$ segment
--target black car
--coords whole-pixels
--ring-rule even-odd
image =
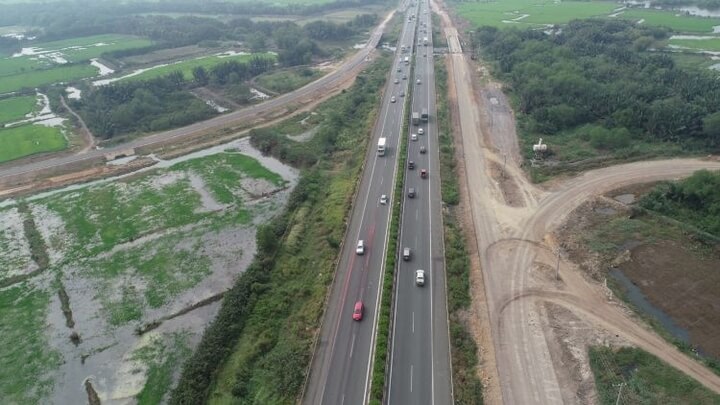
[[[423,144],[423,146],[421,146],[419,151],[420,151],[421,154],[425,154],[426,152],[426,148]]]
[[[415,164],[414,161],[408,161],[408,169],[413,169],[415,168]]]
[[[408,189],[408,197],[410,198],[414,198],[416,194],[416,192],[415,188],[412,188],[412,187]]]

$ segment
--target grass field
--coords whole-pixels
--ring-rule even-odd
[[[622,348],[615,350],[604,347],[591,347],[589,353],[591,367],[594,373],[600,403],[604,405],[611,405],[616,403],[618,395],[619,385],[623,384],[622,399],[622,404],[720,404],[720,395],[713,393],[688,376],[682,373],[656,357],[642,350],[635,348]]]
[[[477,26],[487,25],[499,27],[518,27],[565,23],[573,19],[607,15],[618,7],[617,3],[609,2],[588,2],[568,1],[562,2],[531,0],[510,0],[508,1],[483,3],[477,2],[454,3],[458,14]],[[502,22],[512,20],[516,22]]]
[[[35,96],[24,96],[20,97],[16,97],[3,99],[0,100],[0,124],[21,120],[26,117],[25,115],[33,111],[37,104],[37,100]]]
[[[59,365],[61,360],[59,354],[49,346],[46,334],[46,317],[49,300],[49,293],[41,288],[33,287],[26,282],[17,286],[0,290],[0,307],[2,311],[0,318],[0,360],[4,366],[0,368],[0,395],[3,399],[3,403],[14,404],[40,404],[53,388],[52,373]]]
[[[695,33],[712,33],[714,26],[720,25],[720,19],[716,18],[704,18],[681,15],[676,15],[678,12],[671,11],[640,9],[629,9],[618,15],[618,18],[630,19],[634,21],[644,20],[642,24],[668,27],[678,32]]]
[[[152,69],[135,76],[128,77],[121,80],[146,80],[156,78],[170,73],[174,71],[181,71],[186,80],[192,79],[192,73],[193,69],[200,66],[209,69],[218,64],[230,61],[244,62],[249,61],[252,57],[256,55],[274,59],[276,58],[274,54],[266,53],[258,53],[260,54],[239,55],[226,57],[212,56],[188,60]]]
[[[286,93],[301,87],[310,82],[323,76],[323,73],[317,70],[304,68],[297,70],[284,70],[267,73],[257,77],[256,82],[264,88],[279,93]]]
[[[697,50],[703,50],[719,52],[720,50],[720,37],[715,38],[701,39],[669,39],[669,45],[671,45]]]
[[[28,124],[12,128],[0,129],[0,162],[7,161],[38,153],[62,150],[67,146],[67,141],[59,128]]]
[[[75,65],[68,65],[55,67],[51,69],[34,71],[8,76],[0,77],[0,94],[12,92],[24,88],[33,88],[59,82],[70,82],[76,80],[95,76],[98,72],[98,68],[88,64],[79,64]]]
[[[24,57],[7,57],[0,59],[0,77],[14,75],[31,71],[50,68],[55,65],[49,60],[31,59],[26,56]]]

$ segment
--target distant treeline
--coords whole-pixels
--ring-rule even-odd
[[[247,47],[256,52],[272,49],[278,50],[280,64],[287,66],[301,65],[309,63],[313,56],[325,56],[314,40],[346,40],[374,25],[377,21],[377,15],[366,14],[357,16],[349,22],[340,24],[322,21],[316,21],[302,26],[290,21],[263,21],[255,22],[246,17],[239,18],[224,22],[211,18],[189,16],[176,18],[157,15],[142,16],[138,15],[109,15],[104,13],[94,14],[88,12],[81,20],[74,14],[65,14],[65,10],[59,10],[53,17],[33,24],[42,24],[43,31],[36,33],[41,41],[46,41],[77,37],[112,33],[136,35],[154,40],[157,44],[147,47],[112,52],[107,56],[116,58],[146,53],[154,50],[198,44],[202,45],[222,41],[235,41],[245,43]],[[0,36],[0,49],[10,53],[33,43]]]
[[[550,34],[537,30],[501,30],[491,27],[482,27],[476,33],[474,39],[486,56],[495,60],[500,75],[517,99],[517,108],[526,117],[526,130],[546,136],[563,131],[576,131],[591,134],[595,147],[609,149],[626,147],[634,137],[652,141],[668,141],[707,148],[720,148],[720,82],[715,71],[686,71],[677,66],[671,56],[650,50],[670,35],[666,29],[635,24],[618,20],[576,20],[563,27],[561,31]]]
[[[362,5],[386,3],[390,0],[344,0],[327,3],[308,5],[293,4],[285,6],[279,6],[259,1],[238,3],[182,1],[144,2],[125,2],[119,4],[107,1],[91,2],[81,2],[67,1],[42,3],[3,4],[0,16],[0,26],[22,25],[42,28],[34,33],[49,39],[56,39],[82,35],[91,35],[118,31],[123,28],[127,29],[140,28],[135,26],[140,20],[134,20],[128,17],[138,17],[143,14],[160,13],[192,13],[197,14],[250,16],[281,15],[294,16],[317,15],[334,10]],[[218,20],[210,19],[217,24]],[[148,31],[153,29],[147,26]]]
[[[202,101],[192,96],[186,90],[196,86],[212,85],[217,86],[236,86],[251,78],[272,68],[272,61],[266,58],[255,57],[247,63],[230,61],[217,65],[210,69],[200,67],[194,68],[192,81],[186,81],[181,72],[175,71],[165,76],[149,80],[120,82],[94,88],[84,93],[82,99],[72,102],[77,108],[89,127],[96,136],[106,139],[119,135],[137,132],[153,132],[186,125],[209,118],[217,113]]]

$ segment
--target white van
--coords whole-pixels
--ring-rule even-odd
[[[356,251],[357,254],[359,255],[363,255],[364,253],[365,248],[364,244],[364,240],[359,240],[357,244]]]

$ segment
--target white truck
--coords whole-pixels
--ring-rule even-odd
[[[426,35],[423,39],[423,44],[424,46],[428,46],[429,40],[427,36]]]
[[[404,57],[404,61],[405,65],[409,65],[410,61],[409,57],[405,56],[407,57]]]
[[[384,156],[386,151],[386,142],[387,142],[385,137],[380,137],[378,143],[378,148],[377,150],[378,156]]]

